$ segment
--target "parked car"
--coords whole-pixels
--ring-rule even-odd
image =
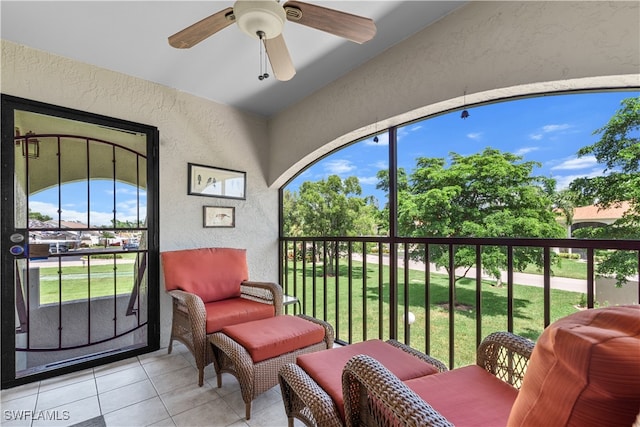
[[[137,243],[125,243],[122,247],[124,251],[133,250],[138,250],[139,248],[139,244]]]
[[[67,244],[63,243],[51,243],[49,246],[49,253],[53,255],[54,254],[56,254],[68,252],[69,248]]]

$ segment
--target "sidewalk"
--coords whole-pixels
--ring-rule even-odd
[[[583,293],[587,293],[587,284],[586,280],[557,277],[551,276],[551,288],[560,290]],[[513,277],[514,284],[529,286],[544,287],[544,276],[540,275],[514,272]],[[423,262],[409,260],[409,269],[422,271],[426,270]],[[444,268],[437,269],[434,264],[430,264],[430,269],[431,273],[448,274]],[[378,255],[367,255],[367,263],[377,264],[379,259]],[[476,268],[471,268],[467,273],[467,277],[472,279],[476,277]],[[362,256],[359,254],[353,254],[353,260],[362,261]],[[507,273],[502,271],[502,282],[506,284],[507,280]],[[383,265],[389,265],[389,257],[384,255],[383,260]],[[483,274],[482,279],[493,281],[496,279]],[[403,266],[404,260],[399,258],[398,262],[399,268]],[[459,270],[459,274],[463,274],[463,271]]]

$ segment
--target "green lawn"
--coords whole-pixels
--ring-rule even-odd
[[[586,280],[587,274],[587,262],[570,259],[560,259],[560,264],[551,268],[553,276]],[[522,272],[534,274],[542,274],[541,270],[534,266],[529,266]]]
[[[382,339],[389,339],[389,269],[383,266],[383,279],[380,287],[378,265],[368,264],[365,277],[361,262],[352,262],[352,283],[348,282],[348,267],[345,260],[340,266],[340,274],[335,277],[322,277],[322,265],[316,265],[316,289],[314,302],[313,275],[310,263],[304,281],[298,263],[297,284],[294,291],[292,262],[289,266],[287,293],[295,293],[302,301],[306,313],[329,321],[335,327],[337,337],[345,341],[355,342],[379,337],[380,324],[382,329]],[[429,287],[425,286],[425,275],[423,271],[410,270],[408,278],[409,287],[407,297],[409,310],[415,314],[416,320],[410,331],[410,344],[421,351],[425,351],[449,364],[449,335],[448,286],[447,276],[440,274],[430,274]],[[474,279],[462,279],[456,286],[457,302],[464,305],[454,311],[453,325],[455,347],[454,367],[474,363],[476,344],[476,292]],[[514,313],[514,332],[536,341],[544,327],[543,289],[531,286],[515,285],[513,301]],[[493,287],[490,282],[483,282],[481,292],[481,333],[483,337],[494,331],[507,330],[507,287]],[[551,290],[551,321],[575,312],[581,293]],[[404,342],[403,312],[404,308],[404,269],[398,269],[399,330],[398,337]],[[427,334],[427,312],[426,305],[427,289],[429,298],[428,315],[430,323]],[[348,290],[350,286],[352,290],[350,301]],[[349,325],[349,312],[353,321]]]
[[[127,264],[118,264],[117,271],[112,264],[106,265],[92,265],[90,270],[86,267],[63,267],[61,271],[61,281],[59,280],[58,267],[40,267],[40,301],[41,305],[81,299],[89,298],[89,290],[91,298],[110,296],[130,293],[134,282],[134,264]]]

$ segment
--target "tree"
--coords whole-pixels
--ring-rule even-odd
[[[34,212],[29,209],[29,213],[28,218],[33,219],[43,222],[49,221],[53,219],[51,216],[43,214],[39,212]]]
[[[629,202],[629,208],[622,217],[612,224],[594,228],[583,228],[576,231],[575,237],[621,239],[640,239],[640,96],[623,100],[620,108],[612,117],[606,125],[594,131],[593,135],[602,135],[596,143],[584,147],[577,152],[579,157],[592,155],[606,167],[604,176],[589,178],[581,178],[572,182],[570,188],[578,193],[583,204],[594,204],[600,207],[620,206],[624,202]],[[598,274],[615,276],[618,287],[627,282],[627,277],[638,272],[637,254],[626,251],[615,251],[611,252],[598,252],[602,259],[596,270]]]
[[[111,219],[111,223],[114,228],[134,228],[138,227],[138,224],[129,220],[122,221],[117,219]]]
[[[283,195],[282,207],[283,213],[283,229],[287,235],[295,237],[303,235],[301,227],[302,221],[297,218],[298,214],[295,206],[298,197],[297,193],[288,190],[284,190]]]
[[[575,207],[578,206],[579,194],[569,189],[563,189],[553,194],[553,204],[556,214],[563,217],[566,226],[569,227],[573,224],[574,212]]]
[[[417,237],[525,237],[556,238],[564,236],[564,230],[556,221],[552,208],[552,195],[555,182],[548,178],[532,175],[533,169],[540,165],[535,162],[523,162],[522,157],[487,147],[483,152],[467,156],[451,153],[448,167],[444,158],[418,158],[416,168],[409,177],[409,186],[398,191],[398,228],[401,235]],[[429,259],[425,260],[425,250],[413,249],[411,256],[418,259],[435,263],[437,267],[443,267],[454,276],[457,269],[463,269],[463,274],[455,277],[455,281],[462,279],[475,263],[475,248],[457,245],[454,256],[454,269],[450,272],[448,246],[431,245],[429,249]],[[484,247],[482,269],[499,281],[501,272],[506,266],[507,255],[504,248],[494,247]],[[530,262],[542,266],[542,258],[539,250],[532,248],[515,248],[514,253],[514,267],[522,271]]]
[[[343,180],[338,175],[331,175],[327,179],[314,182],[306,181],[300,187],[298,193],[289,193],[285,198],[285,227],[285,231],[288,235],[323,236],[342,236],[371,235],[375,234],[377,227],[375,216],[376,208],[372,199],[360,197],[362,191],[357,177],[349,177]],[[334,244],[328,244],[326,248],[328,260],[327,272],[331,275],[335,274],[334,265],[337,254],[339,250]]]

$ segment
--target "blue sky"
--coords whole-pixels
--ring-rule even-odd
[[[414,169],[416,157],[437,157],[448,158],[450,152],[466,155],[477,153],[488,147],[510,152],[522,156],[524,161],[537,161],[543,165],[539,168],[534,169],[534,174],[556,178],[558,189],[566,188],[571,181],[578,177],[602,175],[604,168],[591,156],[578,158],[576,154],[579,148],[596,142],[599,137],[592,132],[605,125],[620,107],[622,99],[639,96],[639,92],[606,92],[598,93],[556,95],[524,99],[468,108],[469,117],[461,120],[460,111],[442,115],[398,128],[398,167],[404,167],[409,173]],[[287,188],[295,191],[304,180],[316,181],[336,173],[342,177],[355,176],[359,178],[364,195],[374,195],[382,206],[386,201],[383,193],[375,189],[377,181],[375,177],[378,170],[388,168],[388,137],[380,134],[378,143],[374,143],[371,138],[357,143],[338,151],[313,165],[293,180]]]
[[[92,180],[90,190],[90,214],[87,213],[88,204],[86,199],[87,191],[87,181],[64,184],[61,188],[60,197],[62,216],[62,220],[69,221],[77,221],[87,225],[87,218],[89,215],[92,227],[112,224],[114,202],[117,220],[136,222],[138,217],[138,199],[140,206],[140,220],[144,221],[146,214],[146,191],[141,188],[138,194],[135,186],[118,182],[114,190],[113,181],[105,180]],[[32,212],[39,212],[57,219],[58,188],[56,187],[31,195],[29,202],[29,207]]]

